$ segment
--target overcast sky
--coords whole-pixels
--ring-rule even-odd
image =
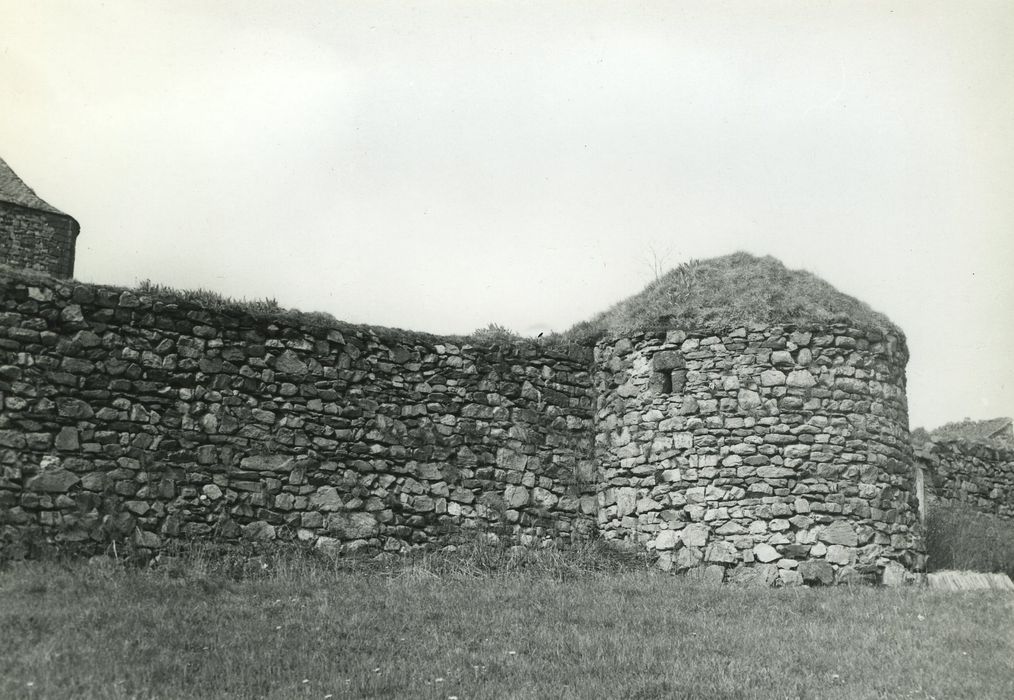
[[[332,312],[339,319],[442,333],[465,333],[494,321],[524,333],[565,329],[641,289],[651,278],[652,251],[670,265],[742,250],[777,256],[790,267],[808,269],[888,315],[906,331],[912,356],[908,372],[911,424],[934,427],[949,420],[1014,414],[1014,2],[562,2],[144,1],[68,2],[0,0],[0,153],[40,196],[81,221],[76,276],[82,280],[130,285],[145,279],[180,287],[206,287],[237,297],[274,297],[284,306]]]

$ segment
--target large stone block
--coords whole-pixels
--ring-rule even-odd
[[[883,568],[881,580],[882,584],[889,587],[898,587],[904,585],[906,576],[906,570],[902,565],[894,561],[889,561]]]
[[[255,455],[246,457],[241,460],[241,465],[245,470],[260,471],[285,472],[290,470],[292,462],[296,459],[289,455]]]
[[[263,520],[258,520],[241,527],[243,536],[249,539],[264,540],[273,540],[276,536],[275,527]]]
[[[88,419],[93,417],[94,413],[90,405],[86,402],[80,399],[65,397],[56,399],[57,410],[60,416],[78,419]]]
[[[680,537],[686,547],[695,547],[699,548],[704,547],[707,542],[709,534],[709,530],[707,526],[702,524],[695,523],[686,526],[681,532]]]
[[[530,496],[528,489],[520,485],[507,485],[505,491],[505,501],[508,508],[514,509],[522,507],[528,504]]]
[[[72,487],[80,481],[79,477],[72,473],[60,467],[46,470],[36,476],[31,478],[27,483],[27,490],[50,493],[66,493]]]
[[[677,351],[662,351],[655,353],[652,357],[652,369],[658,372],[684,368],[686,366],[685,361],[681,353]]]
[[[337,513],[330,516],[327,522],[327,532],[345,540],[364,539],[376,536],[379,532],[379,524],[376,518],[371,513],[355,512],[353,513]]]
[[[825,558],[831,563],[845,566],[853,562],[854,549],[840,544],[833,544],[828,546]]]
[[[637,501],[637,490],[629,487],[625,487],[617,490],[616,496],[617,498],[617,513],[620,518],[635,512]]]
[[[678,532],[671,530],[663,530],[657,535],[655,542],[655,550],[667,550],[675,548],[676,545],[679,540]]]
[[[751,410],[759,407],[763,404],[761,398],[758,392],[747,389],[740,389],[737,396],[739,407],[744,410]]]
[[[728,574],[728,582],[733,584],[754,587],[772,587],[779,578],[779,569],[772,563],[748,566],[738,566],[732,569]]]
[[[799,388],[808,388],[816,385],[816,381],[812,374],[807,370],[797,370],[790,372],[786,380],[787,386]]]
[[[724,541],[720,541],[714,543],[707,548],[705,556],[705,561],[720,563],[735,563],[739,558],[738,553],[734,545],[729,542]]]
[[[764,543],[759,543],[753,547],[753,553],[755,558],[762,563],[767,563],[772,562],[780,558],[780,554],[775,548],[768,544]]]
[[[275,359],[275,369],[280,373],[297,376],[302,376],[308,373],[308,365],[303,361],[299,357],[294,351],[286,349]]]
[[[311,510],[315,510],[323,512],[334,512],[341,509],[343,502],[336,488],[332,486],[321,486],[309,497],[309,506]]]
[[[781,467],[770,465],[765,465],[757,468],[757,475],[762,478],[767,479],[777,479],[790,477],[795,474],[794,470],[783,467]]]
[[[797,570],[805,583],[828,585],[834,582],[834,571],[830,563],[818,561],[808,561],[799,563]]]
[[[852,525],[848,522],[839,520],[829,525],[822,530],[818,536],[820,540],[829,545],[844,545],[850,547],[856,547],[858,544],[858,537],[856,532]]]
[[[63,451],[76,451],[80,448],[78,430],[73,427],[67,426],[62,428],[56,436],[54,444],[57,449]]]
[[[686,570],[697,566],[703,561],[703,556],[700,549],[696,547],[683,547],[677,551],[675,562],[677,570]]]

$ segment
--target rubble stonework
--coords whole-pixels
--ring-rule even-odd
[[[936,502],[946,505],[962,505],[983,513],[1014,519],[1014,449],[1004,445],[962,440],[935,440],[918,447],[915,454],[917,462],[927,476],[927,491]]]
[[[189,302],[168,302],[131,291],[73,283],[18,281],[0,276],[0,469],[0,543],[11,544],[30,531],[68,548],[99,549],[114,540],[156,550],[177,539],[297,540],[340,553],[366,546],[388,551],[449,542],[462,528],[504,533],[525,543],[578,538],[593,531],[595,513],[590,352],[580,348],[561,353],[537,347],[476,347],[421,334],[361,328],[317,328],[279,318],[264,320],[242,311],[211,311]]]
[[[596,417],[597,456],[600,466],[598,525],[603,537],[635,543],[657,553],[661,568],[680,570],[709,566],[711,577],[785,583],[847,581],[881,576],[885,567],[920,568],[923,561],[911,464],[904,371],[908,353],[902,338],[843,326],[795,327],[750,326],[718,331],[677,331],[645,333],[600,342],[596,348],[598,402]]]
[[[788,327],[747,326],[724,330],[638,333],[585,347],[514,343],[483,345],[418,333],[308,321],[299,315],[210,308],[175,297],[0,272],[0,547],[36,536],[71,549],[98,551],[120,541],[154,553],[179,540],[300,542],[340,554],[360,549],[391,551],[449,544],[464,530],[495,534],[523,544],[564,544],[595,535],[645,550],[665,570],[698,569],[710,579],[781,585],[897,579],[922,565],[906,412],[903,338],[844,326]]]

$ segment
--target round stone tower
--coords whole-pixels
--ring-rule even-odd
[[[908,429],[904,371],[908,356],[903,333],[883,317],[805,272],[789,271],[776,261],[738,254],[676,271],[677,288],[666,291],[666,279],[613,311],[634,311],[628,326],[655,325],[643,330],[613,328],[596,346],[596,453],[600,469],[598,527],[604,537],[641,547],[656,556],[659,568],[678,571],[696,569],[713,579],[780,585],[890,580],[922,567],[923,559]],[[744,288],[720,289],[737,273],[747,280]],[[668,312],[646,324],[643,314],[660,308]],[[730,294],[738,300],[723,312],[719,306]]]

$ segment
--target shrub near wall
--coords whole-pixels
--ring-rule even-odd
[[[298,540],[341,552],[366,546],[392,551],[423,544],[447,544],[462,527],[498,531],[526,542],[577,537],[594,527],[592,404],[588,353],[520,345],[475,347],[428,335],[355,327],[318,327],[284,315],[268,317],[236,308],[210,310],[191,302],[110,288],[21,276],[0,272],[0,469],[0,528],[9,553],[31,535],[73,548],[96,550],[121,539],[153,551],[176,539]]]
[[[638,544],[657,555],[659,567],[680,570],[702,567],[713,577],[785,583],[847,581],[881,576],[886,566],[889,576],[923,565],[909,443],[904,371],[907,354],[902,338],[843,326],[797,328],[754,326],[726,330],[650,332],[600,342],[596,348],[598,373],[597,454],[602,466],[598,524],[605,537]]]
[[[943,505],[963,505],[980,512],[1014,519],[1014,450],[1003,446],[960,440],[931,441],[916,450],[916,456],[920,465],[928,475],[928,489],[932,498]]]

